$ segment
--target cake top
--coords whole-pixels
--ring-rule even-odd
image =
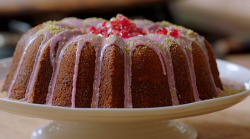
[[[123,38],[127,38],[135,36],[144,35],[146,35],[145,30],[144,32],[142,28],[138,28],[134,22],[130,20],[126,17],[120,14],[119,14],[115,17],[117,18],[111,18],[111,20],[107,22],[108,21],[106,21],[102,23],[97,24],[97,26],[91,26],[87,28],[86,33],[99,34],[105,37],[106,38],[110,36],[111,35],[115,35],[120,36]]]
[[[95,26],[94,24],[86,29],[86,33],[97,34],[101,35],[106,38],[110,36],[111,35],[115,35],[120,36],[123,38],[128,38],[136,36],[141,36],[146,35],[152,33],[167,35],[173,36],[174,37],[178,37],[180,33],[179,30],[172,27],[170,28],[165,27],[167,26],[161,26],[167,23],[165,22],[160,23],[156,24],[153,24],[153,22],[148,20],[138,20],[134,21],[129,19],[123,15],[122,14],[118,14],[117,16],[108,21],[102,20],[104,21],[99,23]],[[136,23],[137,21],[137,25]]]
[[[44,23],[44,28],[41,29],[36,33],[39,34],[49,31],[53,34],[57,34],[63,30],[58,26],[56,21],[49,21]]]
[[[72,17],[64,19],[60,21],[49,21],[43,24],[43,26],[33,37],[38,36],[43,34],[47,34],[45,39],[44,44],[53,36],[56,38],[60,38],[60,35],[56,35],[68,30],[78,30],[83,35],[91,35],[91,38],[87,41],[97,40],[101,39],[101,42],[104,43],[114,42],[125,43],[126,50],[130,51],[132,46],[135,47],[140,44],[144,44],[149,46],[153,46],[157,47],[160,44],[159,48],[165,49],[171,45],[174,42],[186,49],[187,48],[191,51],[191,44],[195,41],[199,46],[204,46],[204,38],[193,31],[177,25],[172,24],[166,21],[158,22],[153,22],[149,20],[133,20],[129,19],[122,14],[118,14],[117,16],[110,19],[110,21],[100,18],[94,18],[80,19]],[[63,44],[66,43],[67,36],[66,34]],[[143,39],[143,43],[141,42]]]
[[[160,37],[163,36],[167,36],[164,38],[170,38],[176,41],[180,38],[184,40],[183,38],[191,39],[199,44],[203,38],[196,33],[189,29],[184,28],[184,27],[172,24],[166,21],[158,22],[153,22],[149,20],[142,19],[132,20],[121,14],[116,15],[118,16],[112,18],[108,21],[104,19],[100,18],[94,18],[80,19],[72,17],[63,19],[63,20],[57,22],[55,21],[51,21],[44,23],[44,28],[37,33],[42,33],[50,30],[54,35],[61,31],[66,29],[77,29],[81,31],[85,34],[94,34],[102,37],[107,38],[112,35],[113,36],[117,36],[126,39],[138,36],[143,36],[147,37],[156,34]]]

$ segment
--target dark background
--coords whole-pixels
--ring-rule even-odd
[[[212,45],[215,51],[217,58],[223,58],[229,54],[234,54],[249,53],[249,33],[250,31],[247,18],[248,17],[247,13],[240,18],[241,13],[238,15],[229,8],[235,9],[236,8],[234,3],[228,3],[231,7],[227,5],[227,9],[220,1],[224,0],[218,0],[217,3],[206,0],[125,0],[49,0],[38,0],[34,1],[28,0],[13,0],[9,1],[5,0],[0,0],[0,58],[11,57],[15,49],[15,46],[22,34],[26,32],[30,28],[49,20],[59,20],[68,17],[86,18],[91,17],[101,17],[107,19],[114,17],[118,12],[132,19],[148,19],[154,21],[159,21],[166,20],[192,29],[205,37]],[[242,11],[244,7],[237,7]],[[232,11],[231,14],[226,11]],[[242,5],[246,5],[243,2]]]

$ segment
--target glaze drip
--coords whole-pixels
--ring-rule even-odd
[[[23,62],[23,60],[29,47],[34,40],[38,38],[36,37],[32,38],[30,38],[30,40],[28,44],[27,44],[25,48],[19,64],[16,72],[14,76],[14,78],[12,82],[8,91],[8,94],[7,99],[9,99],[12,93],[12,89],[15,83],[20,70],[21,66]]]
[[[77,30],[67,30],[65,31],[60,33],[55,36],[52,40],[50,46],[51,47],[50,51],[51,63],[53,68],[53,72],[52,76],[48,90],[48,96],[47,94],[46,104],[51,106],[53,98],[53,94],[57,78],[57,75],[59,71],[61,60],[63,56],[64,52],[72,42],[72,41],[76,39],[76,37],[83,34],[83,33]],[[62,42],[58,44],[58,49],[56,53],[56,49],[55,51],[58,42]],[[56,54],[57,52],[57,56]]]
[[[76,56],[74,71],[73,82],[72,99],[71,101],[72,105],[72,106],[70,107],[75,108],[75,102],[76,90],[76,86],[78,74],[78,66],[80,62],[80,56],[82,49],[85,45],[87,42],[91,42],[93,41],[92,45],[94,46],[97,55],[98,57],[100,52],[101,38],[99,37],[94,37],[93,35],[89,34],[85,35],[83,35],[76,38],[76,40],[72,43],[78,43],[77,47]],[[100,71],[98,70],[95,75],[95,80],[97,84],[93,84],[94,88],[95,89],[96,86],[99,86],[100,81],[98,81],[100,75],[99,74]],[[94,91],[93,95],[93,99],[94,98],[92,102],[94,102],[96,105],[98,102],[99,95],[96,92],[100,90],[95,90]],[[100,67],[99,62],[97,62],[96,65],[96,67]],[[94,105],[93,103],[92,107]],[[95,96],[97,97],[94,97]]]

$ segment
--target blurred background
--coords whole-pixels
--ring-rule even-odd
[[[154,21],[166,20],[176,24],[182,25],[195,31],[204,36],[211,44],[216,53],[216,57],[222,59],[228,59],[232,60],[244,56],[245,61],[250,60],[250,1],[248,0],[169,0],[0,0],[0,58],[11,57],[15,49],[15,46],[21,35],[31,28],[48,20],[59,20],[65,17],[75,17],[79,18],[98,17],[109,19],[119,13],[123,14],[132,19],[143,19],[145,18]]]

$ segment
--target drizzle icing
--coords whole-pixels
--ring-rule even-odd
[[[69,30],[62,32],[58,34],[52,39],[51,44],[51,61],[53,69],[53,73],[52,76],[48,90],[48,96],[47,94],[46,104],[51,106],[53,98],[53,94],[56,83],[57,75],[59,71],[61,60],[63,56],[64,52],[71,43],[73,39],[74,41],[75,39],[75,37],[84,33],[81,32],[76,30]],[[65,41],[63,43],[59,43],[59,46],[57,52],[55,50],[56,44],[61,41]],[[55,56],[56,52],[58,54]]]

